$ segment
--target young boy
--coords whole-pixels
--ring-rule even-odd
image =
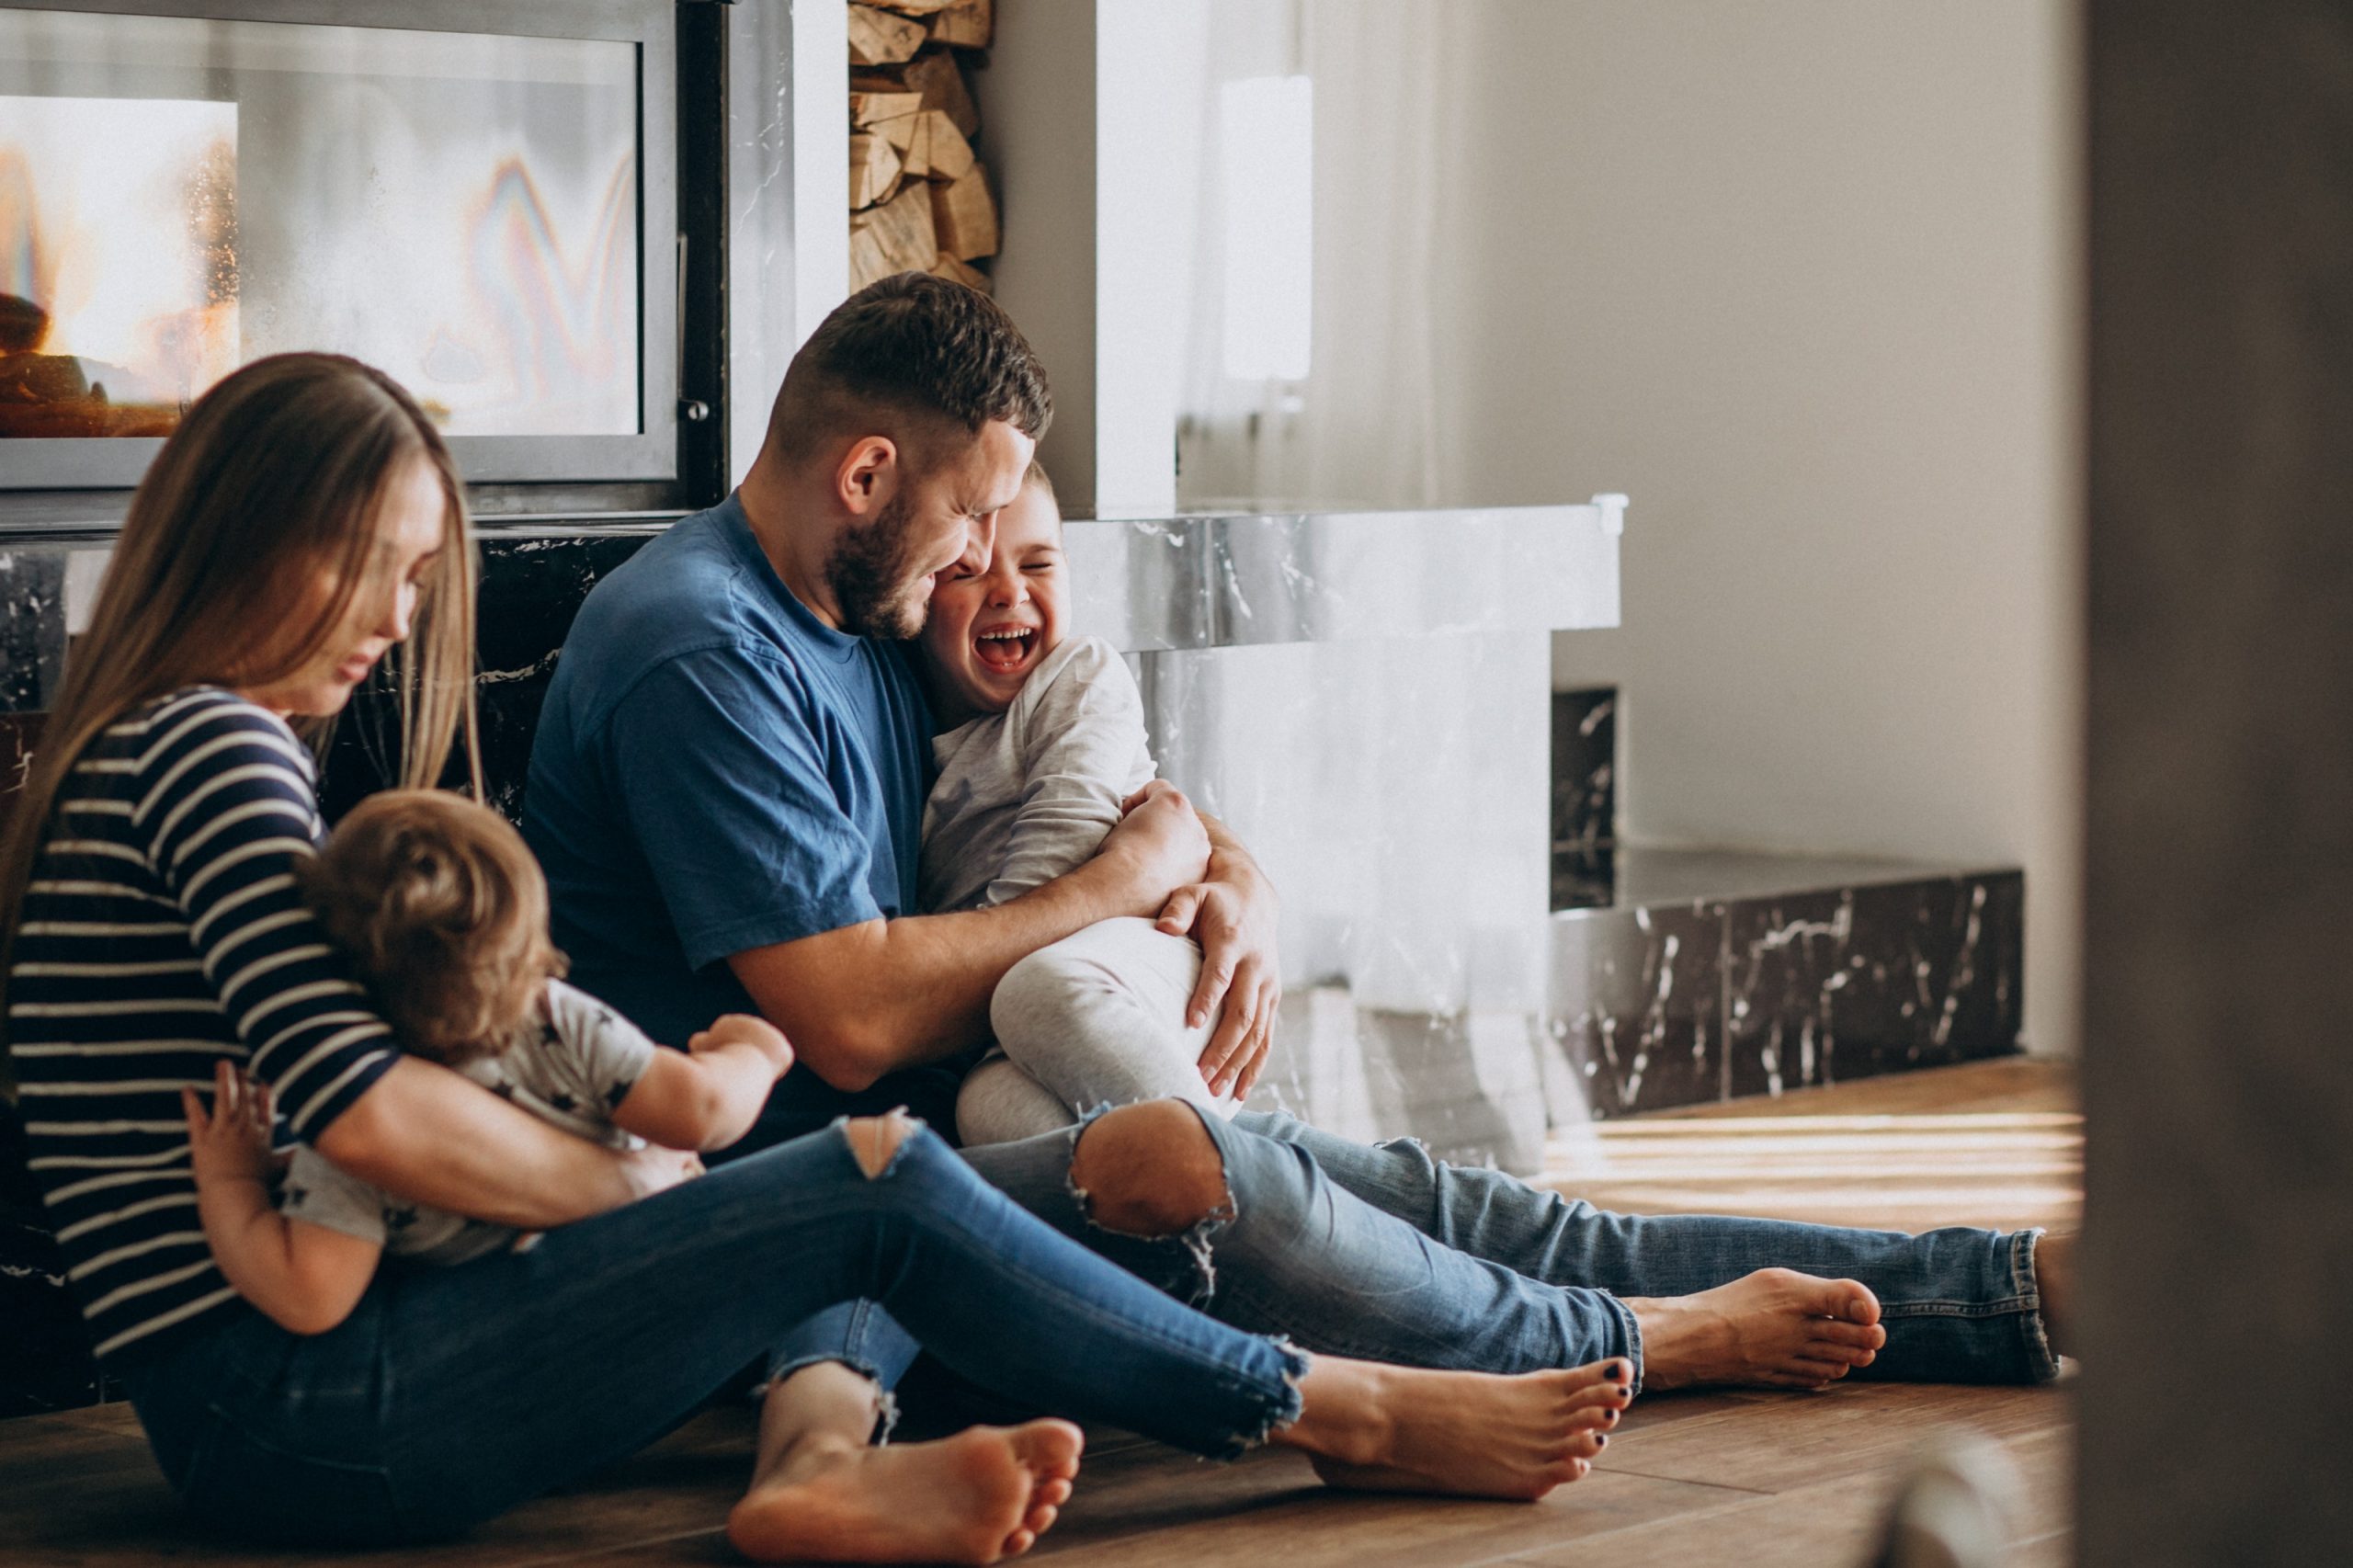
[[[400,790],[375,795],[352,811],[302,874],[304,894],[331,937],[350,954],[407,1051],[452,1068],[555,1125],[615,1148],[636,1147],[638,1138],[681,1151],[722,1149],[746,1132],[793,1055],[782,1034],[759,1018],[726,1016],[689,1040],[685,1053],[663,1050],[609,1008],[559,980],[564,961],[547,938],[548,894],[540,869],[516,831],[492,811],[446,792]],[[274,1208],[267,1186],[271,1111],[267,1095],[222,1063],[210,1115],[192,1089],[183,1091],[203,1232],[224,1275],[247,1301],[292,1333],[321,1334],[339,1324],[358,1302],[385,1252],[427,1264],[454,1265],[521,1242],[516,1230],[399,1200],[345,1174],[304,1145],[294,1152]]]
[[[933,913],[1003,903],[1086,861],[1120,819],[1123,801],[1154,776],[1140,695],[1126,664],[1101,638],[1064,636],[1068,594],[1058,508],[1045,471],[1033,462],[1017,499],[999,514],[994,555],[982,570],[956,567],[938,578],[919,650],[927,695],[946,731],[933,741],[939,775],[926,805],[919,886],[920,906]],[[994,994],[990,1017],[999,1048],[966,1079],[956,1110],[960,1135],[968,1145],[1006,1141],[1068,1126],[1094,1106],[1176,1096],[1230,1116],[1230,1099],[1211,1096],[1197,1063],[1213,1026],[1187,1028],[1182,1020],[1201,964],[1198,945],[1141,918],[1102,921],[1017,963]]]

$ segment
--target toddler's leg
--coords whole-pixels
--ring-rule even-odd
[[[1232,1114],[1231,1101],[1211,1095],[1197,1065],[1215,1024],[1188,1029],[1183,1016],[1199,972],[1200,952],[1193,940],[1159,932],[1149,920],[1130,917],[1101,922],[1022,960],[1000,983],[992,1003],[992,1028],[1010,1064],[1027,1074],[1069,1113],[1058,1126],[1099,1105],[1180,1097],[1223,1116]]]

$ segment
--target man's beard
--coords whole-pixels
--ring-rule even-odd
[[[928,575],[916,570],[910,539],[911,498],[903,491],[893,495],[868,524],[845,530],[837,540],[825,566],[826,580],[839,611],[844,630],[855,635],[890,640],[907,640],[920,633],[928,615]]]

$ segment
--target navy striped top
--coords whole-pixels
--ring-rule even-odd
[[[226,1056],[274,1090],[286,1130],[312,1142],[397,1059],[392,1036],[299,897],[291,869],[322,838],[313,758],[279,718],[220,688],[196,687],[129,712],[91,743],[62,783],[24,900],[7,985],[8,1036],[31,1158],[74,1290],[101,1358],[140,1346],[229,1304],[235,1295],[213,1263],[200,1228],[179,1089],[210,1087],[216,1062]]]

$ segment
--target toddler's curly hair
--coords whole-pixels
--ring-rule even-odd
[[[437,790],[395,790],[370,796],[344,818],[318,854],[296,873],[303,894],[335,941],[351,956],[405,1049],[450,1067],[504,1051],[537,1020],[546,981],[565,971],[565,960],[548,937],[549,900],[544,876],[518,833],[496,812],[461,797]]]

